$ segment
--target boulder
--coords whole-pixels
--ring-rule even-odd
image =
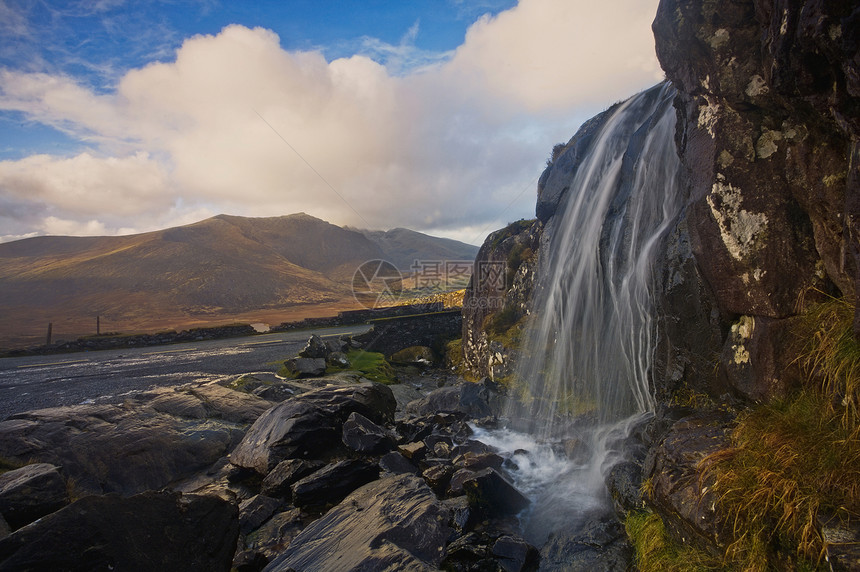
[[[259,494],[239,503],[239,526],[241,534],[247,534],[256,529],[273,515],[281,505],[281,501],[278,499]]]
[[[261,492],[266,495],[273,497],[292,497],[291,485],[300,479],[320,469],[325,466],[323,462],[319,461],[300,459],[288,459],[281,462],[270,472],[266,476],[263,480],[261,486]]]
[[[311,358],[300,357],[296,358],[291,358],[285,361],[284,365],[289,373],[296,378],[318,377],[324,375],[326,370],[326,362],[324,358]]]
[[[420,472],[418,468],[404,457],[401,453],[393,451],[382,456],[379,463],[380,466],[383,470],[393,474],[400,474],[407,473],[416,475]]]
[[[518,513],[528,507],[530,501],[493,468],[487,468],[477,472],[463,483],[463,487],[469,500],[471,506],[479,509],[492,516],[500,516]]]
[[[329,465],[301,479],[292,485],[293,503],[297,507],[316,509],[331,505],[336,504],[355,489],[372,481],[378,479],[380,470],[378,465],[362,460],[344,460]]]
[[[340,445],[343,425],[351,413],[357,412],[375,422],[392,421],[396,403],[390,389],[380,384],[368,382],[360,384],[338,387],[327,387],[307,392],[273,407],[260,416],[247,432],[244,438],[231,454],[230,459],[234,465],[254,469],[265,476],[281,461],[293,458],[318,458],[326,456],[332,448]]]
[[[46,463],[36,463],[0,474],[0,513],[11,528],[16,529],[61,508],[70,502],[65,481],[60,474],[57,467]]]
[[[298,355],[303,358],[312,358],[310,359],[320,358],[325,359],[331,352],[327,344],[318,335],[314,334],[309,338],[307,343],[304,348],[300,351]]]
[[[358,489],[299,534],[284,552],[265,568],[265,572],[285,572],[289,570],[337,570],[341,572],[379,570],[405,570],[426,571],[438,569],[450,531],[448,526],[449,512],[420,478],[412,475],[403,474],[386,477]]]
[[[611,468],[606,478],[606,483],[617,515],[623,519],[628,511],[642,508],[644,504],[641,491],[642,480],[642,468],[640,464],[633,461],[622,461]]]
[[[394,448],[394,438],[386,429],[374,423],[359,413],[353,412],[344,424],[342,431],[342,441],[345,446],[355,452],[369,455],[387,452]]]
[[[485,381],[480,383],[464,382],[454,386],[441,388],[431,392],[421,399],[409,403],[406,408],[406,413],[417,417],[442,413],[462,413],[474,418],[479,418],[496,415],[498,411],[498,397],[491,384]]]
[[[125,570],[129,571],[182,570],[188,572],[226,572],[230,570],[238,536],[238,516],[236,506],[219,498],[162,492],[147,492],[127,498],[114,495],[86,497],[17,531],[0,542],[0,570]]]
[[[346,354],[338,351],[339,352],[332,352],[326,359],[327,364],[333,367],[340,368],[348,368],[352,365]]]
[[[540,552],[521,538],[506,535],[497,539],[492,548],[492,554],[496,557],[500,567],[506,572],[514,572],[537,571],[540,560]]]
[[[541,550],[540,570],[551,572],[624,572],[632,569],[634,551],[628,540],[623,527],[616,519],[610,517],[589,522],[580,532],[572,534],[552,534]]]

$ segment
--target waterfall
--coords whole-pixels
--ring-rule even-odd
[[[562,434],[567,420],[587,414],[599,423],[611,423],[654,408],[650,379],[654,346],[653,301],[655,264],[662,238],[681,210],[679,163],[674,144],[675,113],[671,103],[675,92],[667,83],[648,90],[619,105],[604,122],[572,178],[567,196],[548,226],[550,240],[541,247],[544,254],[533,319],[518,372],[523,401],[512,401],[511,417],[528,419],[530,432],[548,438]]]
[[[532,321],[529,325],[508,410],[508,429],[480,436],[498,448],[514,460],[516,484],[532,497],[532,509],[523,518],[526,536],[539,547],[551,532],[563,529],[568,531],[610,507],[603,478],[611,467],[630,453],[624,443],[631,430],[654,408],[651,379],[655,344],[654,298],[657,262],[665,237],[683,210],[679,161],[674,144],[675,112],[671,104],[675,91],[667,82],[644,92],[609,110],[570,177],[569,189],[545,228]]]

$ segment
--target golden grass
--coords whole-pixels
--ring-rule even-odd
[[[745,570],[760,571],[781,568],[786,558],[801,561],[801,567],[814,568],[823,555],[824,544],[817,525],[817,515],[823,510],[852,518],[860,517],[860,445],[854,429],[844,425],[841,413],[830,408],[828,398],[817,392],[807,390],[788,399],[761,406],[743,415],[731,436],[732,446],[702,460],[703,478],[715,477],[714,488],[720,499],[720,506],[735,540],[727,547],[726,560],[740,563]]]
[[[625,529],[634,547],[636,566],[640,572],[694,572],[731,569],[724,566],[721,561],[706,553],[691,546],[678,544],[671,539],[665,529],[664,523],[658,515],[649,511],[630,511],[625,521]]]
[[[853,334],[854,305],[844,299],[832,298],[814,307],[799,318],[795,327],[795,343],[798,363],[809,377],[809,381],[817,386],[826,395],[832,397],[826,407],[831,411],[840,412],[845,427],[860,427],[858,412],[860,405],[860,341]]]

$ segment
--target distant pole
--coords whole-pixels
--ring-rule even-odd
[[[52,341],[52,322],[49,322],[47,334],[47,341],[46,345],[51,345]]]
[[[97,335],[100,335],[100,316],[97,315]]]

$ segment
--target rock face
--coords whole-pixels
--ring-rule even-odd
[[[463,304],[462,342],[464,365],[477,378],[488,377],[492,380],[501,378],[511,373],[514,359],[509,353],[514,349],[496,340],[530,312],[537,266],[537,255],[543,224],[539,221],[519,221],[489,235],[477,255],[471,280],[465,294]]]
[[[211,572],[230,570],[238,532],[238,513],[235,505],[214,497],[186,496],[176,493],[147,492],[127,499],[116,495],[86,497],[14,533],[0,542],[0,570],[177,570]]]
[[[662,0],[653,26],[660,63],[679,91],[675,106],[679,109],[678,146],[689,175],[691,203],[687,219],[692,248],[704,276],[711,285],[724,314],[783,318],[795,313],[799,294],[810,287],[839,292],[853,300],[857,293],[860,177],[857,173],[860,96],[857,52],[860,12],[852,2],[777,2],[750,0],[723,4]]]
[[[389,569],[427,571],[437,568],[445,552],[441,549],[450,533],[448,526],[449,512],[420,478],[407,474],[401,474],[384,478],[360,488],[298,535],[283,554],[265,568],[266,572],[285,572],[289,570],[331,570],[348,571]]]

